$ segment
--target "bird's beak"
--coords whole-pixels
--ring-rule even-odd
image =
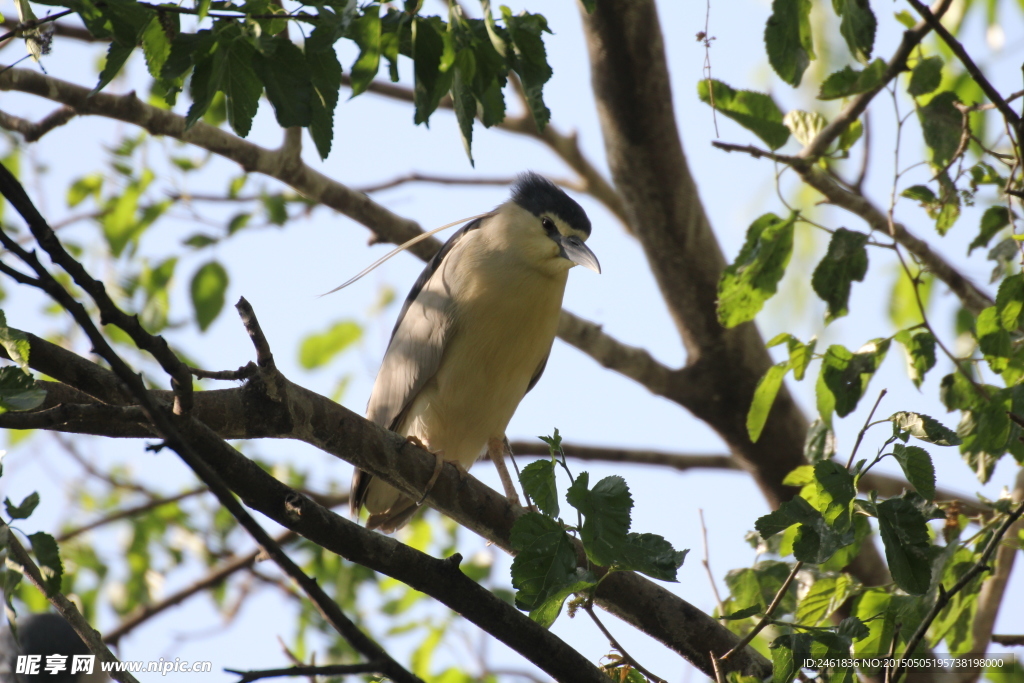
[[[564,257],[576,264],[581,265],[600,274],[601,268],[596,256],[590,248],[579,238],[575,236],[563,237],[560,240]]]

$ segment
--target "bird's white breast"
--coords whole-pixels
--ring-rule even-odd
[[[436,374],[416,396],[399,431],[422,439],[432,451],[443,451],[445,459],[457,461],[468,469],[481,454],[490,438],[501,438],[532,379],[549,352],[556,332],[568,270],[553,275],[514,262],[493,247],[491,236],[483,230],[473,235],[447,269],[444,263],[434,276],[442,278],[457,313]]]

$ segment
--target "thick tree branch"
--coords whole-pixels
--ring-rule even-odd
[[[38,140],[50,131],[67,123],[77,115],[73,108],[62,106],[52,112],[38,122],[32,122],[12,115],[0,110],[0,128],[21,134],[26,142],[34,142]]]

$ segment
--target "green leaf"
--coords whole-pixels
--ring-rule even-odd
[[[677,582],[677,571],[682,565],[689,550],[676,551],[672,545],[660,535],[648,533],[629,533],[625,547],[622,550],[622,558],[617,562],[618,568],[639,572],[659,580]]]
[[[39,567],[48,596],[59,591],[63,574],[63,566],[60,558],[57,544],[52,536],[44,532],[38,532],[28,536]]]
[[[941,75],[943,64],[941,57],[933,56],[919,60],[912,71],[907,90],[911,96],[916,97],[930,93],[939,87],[941,80]]]
[[[847,66],[827,77],[823,82],[819,90],[818,99],[823,100],[839,99],[874,90],[882,86],[885,80],[886,63],[881,59],[875,59],[864,70],[859,71]]]
[[[760,614],[762,610],[760,605],[755,604],[728,614],[722,615],[719,618],[725,621],[746,619],[752,616]]]
[[[856,495],[854,478],[846,468],[833,461],[820,461],[813,466],[814,479],[800,494],[820,513],[827,524],[840,532],[845,532],[851,524],[852,503]]]
[[[817,112],[809,112],[798,110],[790,110],[783,118],[784,125],[790,130],[797,141],[806,146],[812,142],[820,131],[824,129],[828,122],[826,118]]]
[[[858,140],[862,137],[864,128],[860,119],[857,119],[845,128],[841,134],[837,142],[837,150],[844,152],[850,150]]]
[[[900,588],[913,595],[923,595],[929,588],[932,570],[931,561],[934,555],[933,549],[929,542],[927,523],[921,511],[910,502],[900,497],[881,502],[876,506],[880,533],[884,544],[886,557],[893,579]]]
[[[919,388],[923,382],[927,372],[935,366],[936,360],[935,350],[937,341],[930,331],[920,328],[909,330],[903,330],[895,335],[895,340],[904,346],[908,360],[908,373],[915,386]]]
[[[866,274],[868,265],[868,258],[865,246],[869,237],[862,233],[839,228],[832,235],[826,255],[814,270],[811,282],[813,289],[828,306],[825,322],[830,322],[847,314],[852,281],[862,282]]]
[[[550,33],[544,16],[527,12],[513,14],[509,8],[502,6],[501,11],[514,51],[515,57],[513,68],[520,78],[529,109],[539,130],[543,131],[550,118],[550,112],[543,100],[543,87],[550,79],[553,72],[547,61],[546,51],[542,37],[542,33]]]
[[[784,362],[772,366],[758,382],[750,408],[747,415],[747,431],[752,442],[757,442],[767,421],[771,408],[780,389],[785,375],[789,371],[790,362]]]
[[[469,49],[460,50],[455,61],[453,79],[451,89],[452,101],[460,131],[464,149],[471,164],[475,166],[472,154],[472,141],[473,127],[477,111],[477,103],[472,90],[472,83],[476,67],[475,59],[473,51]]]
[[[260,80],[254,67],[260,63],[259,54],[253,46],[243,37],[221,42],[220,48],[214,53],[212,77],[218,90],[225,94],[227,119],[233,130],[241,137],[247,136],[251,128],[251,123],[257,111],[262,90]],[[271,91],[268,83],[268,97]]]
[[[1018,273],[1004,279],[999,287],[996,299],[996,307],[999,321],[1004,330],[1011,332],[1016,330],[1022,325],[1022,314],[1024,307],[1024,274]]]
[[[976,320],[976,334],[981,351],[992,370],[996,373],[1000,373],[1007,369],[1012,352],[1012,342],[1008,331],[1002,325],[1001,318],[997,306],[992,306],[983,310]]]
[[[33,492],[24,498],[20,504],[14,505],[9,498],[5,498],[4,503],[7,514],[11,520],[22,519],[28,519],[40,502],[40,497],[38,492]]]
[[[329,44],[324,50],[312,51],[307,41],[305,56],[307,69],[314,91],[310,102],[311,110],[309,130],[321,159],[326,159],[330,152],[333,140],[333,127],[334,113],[339,99],[338,92],[341,84],[342,70],[333,46]],[[314,36],[321,27],[317,27],[313,32]]]
[[[380,60],[381,25],[379,14],[380,5],[371,5],[365,8],[362,16],[351,21],[349,31],[349,37],[356,43],[360,50],[359,56],[351,68],[351,82],[352,98],[364,92],[378,72]]]
[[[363,329],[356,321],[344,320],[335,323],[326,330],[322,332],[311,334],[303,339],[300,345],[299,356],[299,363],[304,369],[311,370],[328,364],[335,356],[344,351],[362,338]]]
[[[718,285],[718,318],[722,325],[729,328],[753,319],[768,298],[775,294],[792,252],[795,214],[783,220],[770,212],[755,220],[748,229],[745,243],[735,262],[726,268]]]
[[[983,247],[987,247],[991,239],[1001,230],[1009,224],[1010,220],[1010,213],[1006,206],[992,206],[985,211],[981,219],[979,233],[969,246],[968,255],[976,248]]]
[[[93,195],[94,201],[98,202],[100,198],[100,193],[104,179],[101,174],[91,174],[78,179],[69,187],[67,195],[67,203],[68,207],[75,207],[88,197]]]
[[[775,639],[770,646],[773,668],[772,683],[790,683],[794,677],[799,668],[796,663],[795,655],[793,650],[789,645],[789,638],[780,637]]]
[[[854,640],[859,640],[869,636],[870,632],[867,626],[863,621],[856,617],[847,617],[841,621],[837,630],[838,635]]]
[[[732,119],[755,134],[773,150],[778,149],[788,141],[790,133],[783,123],[783,115],[771,97],[765,94],[746,90],[737,91],[721,81],[711,79],[709,88],[708,79],[702,79],[698,84],[698,96],[702,102],[713,105],[717,111]]]
[[[854,410],[867,389],[869,382],[884,360],[890,344],[890,340],[876,339],[864,345],[858,352],[854,353],[839,345],[830,346],[823,359],[816,389],[818,410],[821,418],[831,425],[831,415],[833,411],[841,417],[848,415]]]
[[[795,615],[796,622],[808,626],[817,626],[821,624],[852,596],[859,587],[855,579],[846,574],[840,574],[836,576],[825,576],[818,579],[801,599],[798,605]]]
[[[24,411],[33,410],[44,402],[46,395],[46,391],[36,385],[33,379],[19,368],[12,366],[0,367],[0,413],[8,411]]]
[[[261,51],[253,54],[255,72],[265,87],[267,96],[274,110],[278,124],[283,128],[310,126],[312,119],[312,109],[311,102],[314,98],[314,94],[306,57],[300,49],[281,33],[270,40],[261,41]],[[229,113],[231,100],[229,92]]]
[[[925,142],[932,151],[931,164],[938,169],[948,165],[959,147],[964,117],[954,105],[960,101],[954,92],[946,91],[934,96],[928,104],[918,110],[919,117]]]
[[[192,279],[190,289],[193,306],[197,322],[201,331],[205,331],[216,318],[222,309],[225,301],[225,295],[229,280],[227,272],[218,261],[210,261],[199,268]]]
[[[768,59],[775,72],[786,82],[795,87],[799,86],[804,72],[812,60],[816,58],[814,51],[810,16],[811,0],[773,0],[772,13],[767,22],[764,37]]]
[[[596,584],[593,575],[583,570],[577,569],[575,549],[569,536],[558,521],[537,513],[529,512],[520,517],[512,527],[510,539],[511,545],[518,552],[511,565],[512,585],[516,590],[516,607],[530,611],[530,617],[545,627],[550,626],[557,617],[566,598],[573,593],[585,590]]]
[[[451,37],[438,17],[423,18],[417,16],[412,25],[412,32],[414,71],[415,76],[414,101],[415,107],[414,122],[418,124],[427,122],[443,96],[448,92],[454,76],[451,67],[454,62],[455,54]]]
[[[559,506],[555,475],[555,461],[550,459],[542,459],[531,463],[524,467],[520,475],[520,481],[527,496],[531,498],[541,512],[549,517],[557,518],[559,513]]]
[[[830,427],[824,421],[819,418],[812,423],[808,431],[804,448],[804,456],[811,464],[824,460],[828,460],[836,454],[836,442],[835,435]]]
[[[618,476],[609,476],[598,482],[593,489],[588,489],[590,475],[583,471],[568,490],[566,500],[584,516],[580,537],[587,555],[592,562],[601,566],[611,566],[622,560],[630,524],[630,512],[634,503],[624,479]]]
[[[142,45],[146,64],[150,74],[155,79],[161,79],[163,70],[171,51],[171,38],[166,31],[159,15],[154,15],[147,25],[142,34]],[[178,15],[172,15],[176,20]]]
[[[134,45],[123,45],[117,42],[113,42],[109,44],[105,63],[103,69],[101,70],[97,84],[91,92],[90,95],[97,93],[112,81],[120,71],[131,55],[134,49]]]
[[[930,501],[934,499],[935,493],[935,472],[931,457],[927,451],[917,446],[906,446],[897,442],[893,447],[893,453],[895,458],[899,463],[908,481],[923,498]]]
[[[837,14],[841,17],[840,32],[843,36],[852,55],[859,61],[866,64],[870,58],[874,42],[877,22],[868,0],[833,0],[833,7]]]
[[[27,336],[19,330],[8,327],[4,312],[0,309],[0,342],[10,359],[18,365],[25,374],[30,374],[28,363],[30,352],[30,345]]]
[[[918,413],[901,411],[894,414],[888,418],[900,431],[904,431],[920,440],[940,446],[955,446],[961,443],[960,438],[951,430],[947,428],[930,416]]]

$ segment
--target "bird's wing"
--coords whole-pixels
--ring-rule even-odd
[[[399,315],[367,407],[367,419],[394,431],[398,428],[406,411],[425,383],[436,374],[448,338],[452,330],[453,320],[450,309],[450,300],[443,280],[441,266],[445,259],[458,257],[457,245],[471,231],[481,226],[481,218],[464,226],[449,239],[427,265],[413,286]]]
[[[550,351],[544,358],[539,365],[531,379],[525,392],[529,393],[539,381],[546,367],[550,353]]]

